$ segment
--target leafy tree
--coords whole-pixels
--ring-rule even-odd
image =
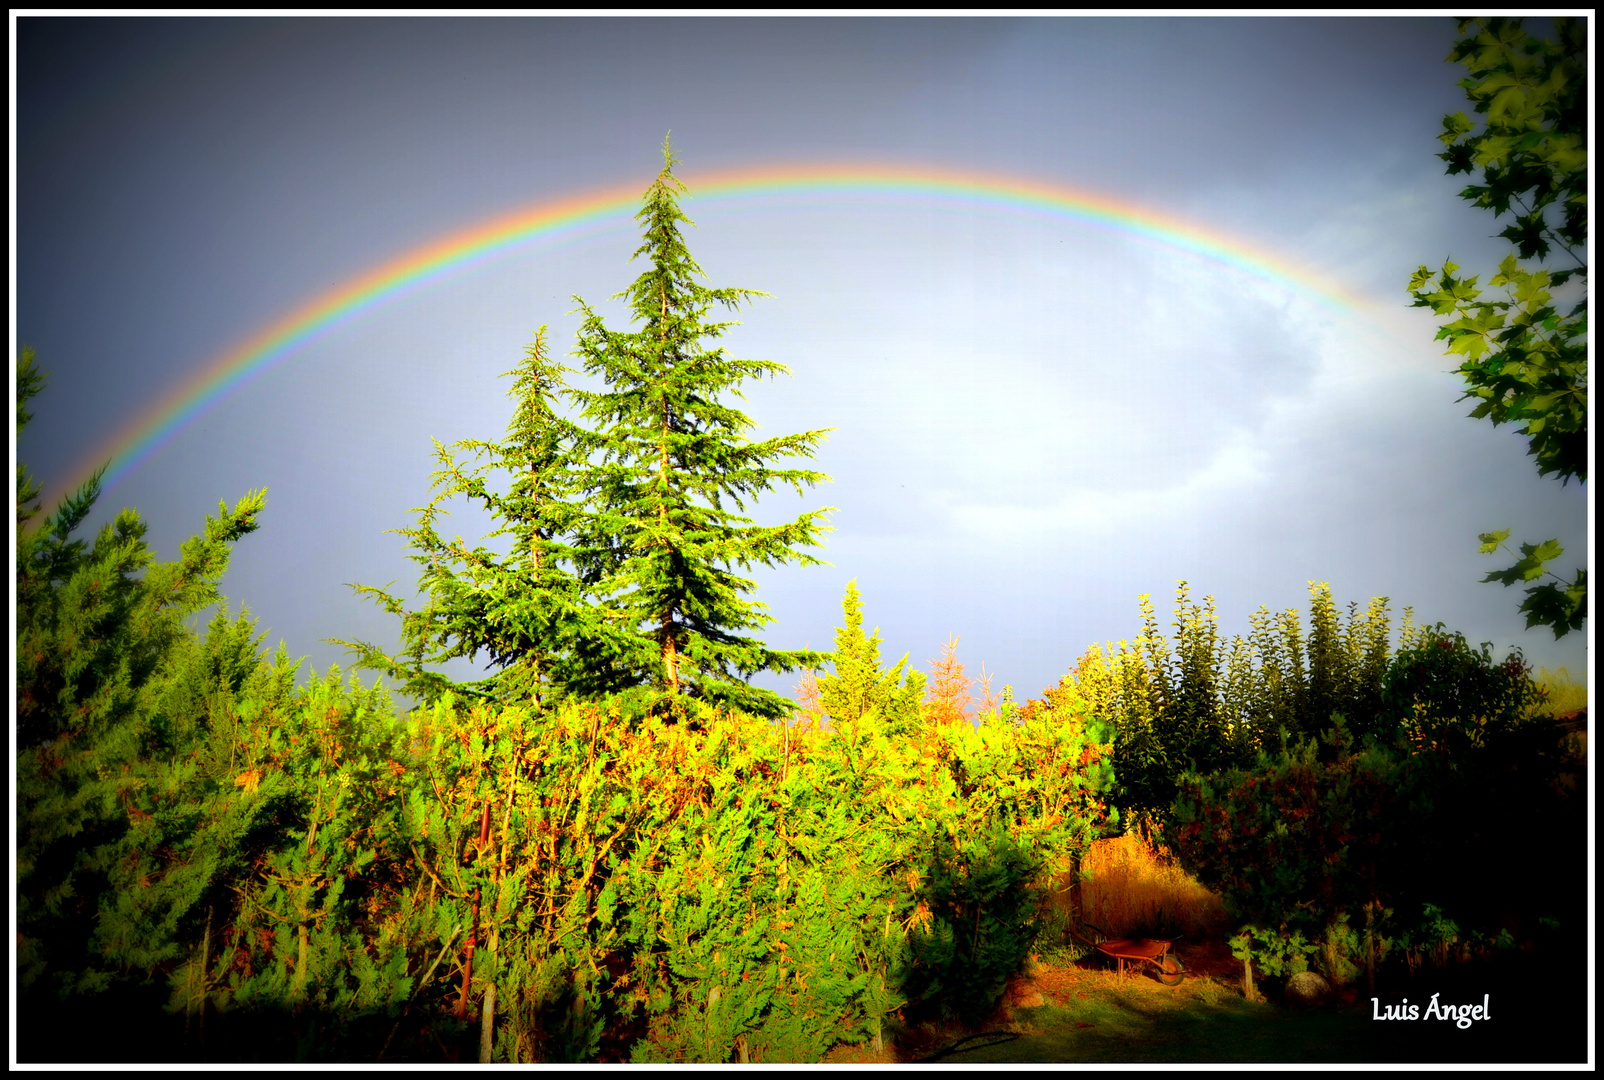
[[[1317,743],[1322,759],[1335,751],[1319,740],[1340,713],[1356,736],[1382,732],[1384,680],[1388,669],[1389,627],[1386,598],[1374,598],[1363,612],[1352,602],[1344,623],[1325,583],[1310,582],[1309,630],[1305,633],[1295,608],[1273,614],[1263,607],[1250,616],[1251,633],[1224,643],[1218,633],[1213,597],[1194,604],[1185,582],[1179,582],[1176,596],[1174,647],[1160,632],[1150,598],[1139,597],[1144,626],[1135,643],[1123,641],[1087,651],[1059,686],[1082,697],[1116,728],[1113,758],[1119,782],[1118,803],[1140,827],[1162,825],[1175,798],[1177,778],[1187,772],[1209,774],[1232,767],[1247,767],[1260,752],[1286,749],[1301,740]],[[1414,642],[1406,610],[1405,641]]]
[[[543,326],[510,376],[516,407],[503,442],[464,440],[447,447],[435,443],[439,469],[432,475],[433,499],[417,511],[417,525],[401,531],[416,552],[410,557],[423,567],[418,590],[428,596],[422,609],[407,612],[403,601],[379,587],[353,586],[402,619],[403,655],[397,658],[366,642],[340,642],[358,654],[358,665],[380,670],[399,680],[406,693],[431,703],[447,692],[512,700],[582,693],[605,681],[607,646],[617,635],[588,601],[570,542],[584,514],[578,467],[586,434],[557,414],[556,403],[565,390],[562,367],[548,358]],[[470,549],[460,536],[446,541],[436,526],[448,500],[460,496],[480,504],[499,525],[486,539],[510,537],[510,550],[503,555],[481,545]],[[476,660],[482,652],[495,672],[485,679],[461,685],[424,667],[460,657]],[[511,478],[503,493],[488,483],[499,472]],[[470,455],[481,464],[467,468],[458,455]]]
[[[748,380],[789,372],[778,363],[730,358],[714,343],[733,323],[709,321],[714,306],[734,310],[759,293],[747,289],[706,287],[681,235],[680,182],[673,176],[674,156],[665,138],[663,169],[646,193],[638,215],[645,234],[635,257],[645,256],[650,266],[618,298],[628,301],[639,330],[611,331],[593,308],[577,297],[584,319],[576,346],[587,373],[603,380],[604,389],[572,392],[587,420],[596,424],[586,485],[594,512],[579,543],[581,564],[603,605],[605,620],[619,628],[629,646],[609,657],[608,679],[617,687],[645,686],[660,704],[687,695],[766,716],[783,715],[791,706],[781,695],[746,684],[757,671],[785,672],[820,662],[818,652],[772,650],[756,638],[738,636],[773,621],[761,603],[746,598],[756,585],[733,571],[753,566],[821,562],[801,549],[818,545],[826,510],[808,511],[789,523],[762,527],[735,511],[779,485],[797,490],[828,478],[813,470],[772,468],[777,459],[812,456],[824,430],[751,442],[751,418],[720,401]]]
[[[923,674],[915,670],[902,674],[908,659],[906,655],[887,671],[880,668],[879,648],[881,641],[878,630],[866,638],[862,630],[862,605],[861,596],[854,581],[848,583],[843,602],[845,627],[836,632],[833,675],[817,677],[819,700],[825,712],[836,722],[851,722],[871,713],[881,717],[895,734],[905,734],[918,720],[924,684]]]
[[[1155,718],[1155,731],[1173,759],[1186,762],[1188,768],[1213,769],[1233,758],[1231,741],[1219,708],[1220,673],[1219,638],[1213,598],[1208,596],[1201,607],[1190,600],[1186,581],[1178,582],[1176,605],[1176,655],[1171,661],[1153,622],[1150,604],[1144,598],[1145,636],[1151,656],[1163,659],[1153,667],[1153,685],[1157,689],[1159,706]]]
[[[1499,217],[1514,213],[1514,220],[1498,234],[1516,245],[1489,282],[1504,298],[1485,298],[1476,277],[1458,278],[1458,265],[1448,261],[1435,273],[1422,265],[1409,281],[1414,304],[1451,318],[1436,333],[1462,361],[1459,371],[1477,403],[1470,416],[1520,425],[1541,476],[1587,480],[1586,126],[1587,122],[1587,24],[1583,18],[1555,18],[1555,40],[1530,38],[1517,18],[1462,19],[1449,60],[1464,63],[1470,76],[1460,82],[1482,124],[1457,113],[1444,117],[1442,158],[1450,175],[1479,171],[1481,182],[1465,187],[1459,196]],[[1522,544],[1520,561],[1483,579],[1508,585],[1550,577],[1556,580],[1529,586],[1521,607],[1529,627],[1544,625],[1560,637],[1586,622],[1586,569],[1568,582],[1546,568],[1564,552],[1555,539],[1539,544]],[[1553,293],[1575,278],[1584,293],[1563,312]],[[1482,554],[1494,554],[1510,534],[1505,530],[1480,534]],[[1543,264],[1559,254],[1571,264],[1552,271]]]
[[[1179,582],[1176,603],[1176,648],[1174,653],[1159,630],[1150,598],[1144,594],[1138,599],[1145,624],[1134,649],[1124,645],[1111,655],[1117,667],[1111,672],[1101,655],[1083,657],[1078,673],[1117,727],[1114,753],[1122,806],[1148,827],[1163,815],[1175,795],[1175,777],[1188,770],[1208,771],[1228,761],[1234,749],[1222,715],[1217,630],[1212,597],[1199,606],[1190,601],[1186,582]]]

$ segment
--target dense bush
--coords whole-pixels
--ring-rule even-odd
[[[642,1033],[622,1049],[636,1060],[818,1060],[834,1042],[882,1038],[886,1019],[901,1008],[968,1015],[990,1008],[1032,944],[1036,911],[1031,890],[1049,867],[1084,845],[1103,817],[1082,758],[1099,752],[1084,726],[1028,722],[982,729],[932,729],[916,740],[893,740],[873,715],[831,731],[786,726],[703,708],[686,725],[644,715],[631,723],[602,706],[586,704],[538,716],[517,709],[433,714],[433,770],[458,755],[450,774],[465,796],[469,777],[497,807],[491,846],[534,836],[538,854],[500,851],[484,877],[483,934],[493,957],[475,963],[473,998],[506,974],[495,995],[510,1011],[496,1038],[495,1059],[586,1058],[631,1024]],[[479,817],[471,804],[440,815],[429,841],[441,855],[465,847]],[[463,904],[469,882],[441,882]],[[465,907],[444,922],[472,923]]]
[[[492,1060],[817,1060],[837,1041],[881,1040],[894,1014],[976,1017],[990,1008],[1035,941],[1041,885],[1106,822],[1098,784],[1107,775],[1093,722],[1052,713],[982,728],[933,728],[894,740],[874,715],[829,732],[699,708],[682,724],[596,702],[547,711],[443,701],[398,721],[371,692],[328,678],[284,695],[286,668],[265,663],[247,675],[234,705],[209,714],[181,754],[136,764],[126,828],[95,855],[108,872],[93,934],[109,972],[168,983],[171,1008],[219,1031],[251,1032],[248,1056],[426,1060],[463,1053],[478,1025]],[[215,655],[240,640],[237,624],[219,621],[206,641]]]
[[[1395,861],[1409,842],[1397,826],[1409,819],[1410,797],[1406,766],[1402,758],[1377,747],[1356,748],[1338,729],[1339,750],[1333,761],[1321,762],[1311,741],[1288,751],[1262,755],[1253,767],[1182,777],[1167,836],[1183,865],[1205,885],[1220,893],[1238,916],[1252,923],[1275,925],[1295,923],[1312,938],[1340,910],[1356,910],[1396,887]]]
[[[1322,761],[1311,742],[1259,758],[1253,767],[1182,777],[1168,835],[1186,869],[1223,895],[1238,917],[1283,935],[1296,931],[1322,943],[1322,966],[1328,976],[1342,982],[1356,964],[1370,968],[1392,948],[1414,964],[1422,950],[1443,960],[1452,941],[1512,942],[1517,930],[1529,941],[1544,922],[1580,925],[1577,873],[1585,867],[1580,791],[1561,782],[1570,761],[1564,730],[1547,717],[1512,716],[1510,700],[1521,696],[1501,689],[1504,712],[1450,720],[1419,701],[1391,745],[1354,741],[1341,723],[1328,734],[1331,758]],[[1491,677],[1485,668],[1467,680],[1475,687]]]
[[[1362,730],[1389,742],[1401,733],[1420,744],[1466,739],[1470,745],[1480,745],[1491,727],[1494,732],[1509,730],[1530,713],[1542,695],[1519,649],[1513,649],[1502,662],[1494,661],[1490,642],[1473,649],[1461,633],[1448,631],[1441,623],[1423,630],[1391,659],[1383,682],[1381,708],[1365,715],[1369,722]]]
[[[1187,871],[1222,895],[1234,916],[1267,937],[1253,955],[1272,956],[1294,939],[1318,944],[1317,963],[1338,983],[1351,977],[1357,949],[1370,967],[1394,944],[1405,958],[1436,951],[1447,937],[1495,941],[1554,919],[1576,862],[1577,768],[1563,731],[1541,708],[1542,695],[1517,649],[1502,661],[1441,626],[1417,627],[1407,615],[1393,655],[1384,598],[1341,619],[1325,585],[1313,585],[1307,634],[1294,612],[1254,614],[1250,636],[1221,646],[1211,600],[1193,605],[1183,582],[1177,595],[1174,645],[1159,634],[1148,598],[1141,598],[1145,627],[1138,639],[1087,652],[1056,690],[1085,700],[1115,723],[1115,802],[1171,846]],[[1528,873],[1490,885],[1498,857],[1523,850],[1544,852]]]

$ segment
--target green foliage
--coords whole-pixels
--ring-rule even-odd
[[[1139,819],[1162,825],[1176,796],[1178,778],[1186,772],[1207,773],[1251,764],[1259,752],[1287,747],[1300,738],[1315,739],[1338,713],[1354,718],[1358,734],[1370,733],[1379,714],[1389,649],[1389,621],[1386,598],[1373,599],[1363,613],[1350,603],[1345,621],[1339,614],[1327,585],[1310,582],[1309,629],[1305,632],[1294,609],[1274,615],[1262,608],[1250,616],[1250,636],[1221,642],[1212,597],[1199,604],[1191,602],[1185,581],[1177,589],[1174,646],[1159,632],[1149,597],[1139,598],[1145,626],[1134,644],[1123,641],[1088,651],[1060,685],[1085,697],[1099,714],[1110,718],[1117,733],[1113,757],[1119,781],[1119,805]]]
[[[646,713],[627,723],[618,704],[569,702],[545,709],[440,700],[397,723],[382,693],[329,675],[294,689],[294,664],[250,660],[257,639],[249,619],[222,616],[190,647],[161,694],[166,712],[192,721],[120,779],[131,827],[94,856],[105,880],[93,945],[110,972],[167,982],[171,1008],[223,1035],[248,1031],[253,1060],[434,1060],[483,1024],[493,1061],[818,1061],[837,1041],[881,1041],[894,1014],[976,1016],[989,1009],[1036,939],[1042,886],[1107,823],[1102,791],[1110,777],[1083,702],[1002,726],[929,730],[916,739],[895,737],[873,712],[842,731],[810,730],[695,705],[692,725]]]
[[[389,823],[396,811],[397,782],[394,761],[401,752],[400,732],[382,689],[343,681],[335,669],[298,691],[280,723],[270,714],[256,713],[248,719],[249,755],[244,770],[228,781],[242,801],[263,800],[272,803],[276,828],[261,857],[252,861],[251,889],[243,896],[233,930],[242,937],[253,927],[270,928],[280,936],[277,964],[269,967],[270,985],[284,973],[290,1002],[315,1001],[326,1007],[339,1007],[349,998],[374,994],[372,985],[358,990],[357,968],[373,960],[386,967],[386,958],[369,956],[365,950],[387,946],[382,933],[364,940],[349,933],[366,922],[358,914],[364,893],[376,887],[369,868],[394,860],[398,853]],[[294,948],[293,971],[284,961]],[[383,997],[394,998],[394,986]]]
[[[839,731],[809,730],[696,706],[691,725],[647,713],[626,724],[615,704],[571,702],[546,711],[479,704],[465,710],[444,699],[409,719],[395,775],[373,783],[379,802],[352,817],[372,823],[357,847],[378,853],[348,883],[375,906],[345,915],[373,945],[366,953],[369,971],[395,970],[411,981],[379,999],[449,1024],[462,995],[464,939],[476,939],[468,1003],[491,1012],[493,1061],[591,1060],[604,1051],[642,1061],[817,1061],[835,1042],[883,1038],[886,1019],[903,1008],[959,1014],[989,1008],[1034,939],[1037,891],[1050,869],[1084,846],[1103,821],[1095,726],[1061,715],[988,730],[932,731],[919,740],[893,738],[875,713]],[[307,994],[334,1010],[355,1007],[326,988],[349,983],[320,968],[314,914],[330,907],[296,899],[306,882],[286,865],[275,909],[310,926]],[[269,955],[246,966],[280,973],[258,992],[282,996],[295,990],[296,963],[272,959],[299,943],[280,936]],[[233,940],[258,940],[266,923],[242,929]]]
[[[1077,768],[1084,756],[1099,757],[1087,725],[1041,719],[1003,728],[931,728],[917,741],[900,738],[875,713],[830,733],[745,724],[731,768],[681,772],[707,778],[705,792],[657,850],[661,870],[642,865],[632,889],[650,888],[649,898],[632,903],[634,938],[643,948],[657,941],[655,965],[635,964],[653,1035],[635,1051],[638,1060],[728,1060],[733,1047],[752,1061],[817,1061],[835,1040],[882,1039],[886,1018],[898,1008],[966,1016],[989,1009],[1035,939],[1038,890],[1052,867],[1084,848],[1104,820],[1097,773]],[[727,726],[710,721],[704,745],[716,749]]]
[[[1491,642],[1473,650],[1460,632],[1449,632],[1441,623],[1423,630],[1413,642],[1395,655],[1386,673],[1382,691],[1383,706],[1376,732],[1388,741],[1401,732],[1418,745],[1456,741],[1475,746],[1484,745],[1489,731],[1506,732],[1530,713],[1540,694],[1519,649],[1512,649],[1503,662],[1494,662]]]
[[[1482,124],[1458,112],[1444,118],[1442,158],[1450,175],[1480,171],[1480,182],[1466,187],[1459,196],[1501,217],[1514,211],[1515,219],[1499,235],[1516,245],[1489,281],[1505,298],[1485,298],[1476,277],[1461,278],[1451,260],[1436,273],[1421,265],[1408,284],[1414,303],[1450,319],[1437,332],[1452,354],[1464,357],[1459,370],[1477,403],[1470,416],[1520,425],[1541,476],[1587,479],[1587,304],[1585,293],[1562,312],[1553,292],[1575,278],[1586,290],[1587,30],[1585,19],[1555,18],[1556,40],[1533,39],[1523,31],[1521,19],[1463,19],[1449,60],[1465,64],[1470,76],[1460,82]],[[1530,626],[1551,626],[1557,638],[1580,628],[1586,617],[1586,570],[1567,581],[1545,568],[1563,553],[1556,540],[1522,545],[1522,558],[1510,569],[1488,573],[1485,582],[1531,582],[1546,574],[1556,581],[1529,586],[1521,608]],[[1481,533],[1481,553],[1495,553],[1509,532]],[[1572,264],[1557,270],[1522,265],[1547,260],[1558,249]]]
[[[20,349],[15,376],[17,387],[16,437],[19,438],[33,417],[27,406],[29,401],[43,390],[48,377],[36,364],[36,353],[32,347],[24,345]],[[18,531],[39,512],[38,500],[42,489],[31,476],[23,463],[19,460],[16,467],[17,499],[17,525]]]
[[[1333,986],[1341,987],[1351,983],[1361,970],[1353,959],[1362,956],[1362,934],[1349,925],[1349,916],[1347,912],[1340,912],[1327,926],[1318,941],[1315,953],[1315,961],[1321,973]]]
[[[851,723],[872,714],[884,719],[891,734],[909,734],[917,727],[920,717],[920,704],[924,691],[924,675],[916,670],[903,671],[908,659],[906,655],[887,671],[880,668],[879,648],[881,641],[878,630],[866,638],[862,630],[862,601],[855,582],[849,582],[843,599],[844,627],[837,630],[833,658],[834,674],[817,677],[820,701],[827,715],[838,724]]]
[[[336,672],[297,691],[297,667],[283,651],[266,661],[253,619],[220,606],[202,637],[187,628],[186,618],[215,603],[232,542],[254,529],[264,496],[254,492],[209,520],[204,533],[185,542],[175,563],[158,562],[144,541],[144,523],[126,509],[88,545],[72,537],[98,495],[98,476],[69,498],[39,528],[18,534],[18,815],[19,975],[28,1001],[70,997],[74,1016],[92,1017],[101,993],[119,986],[168,985],[170,1010],[215,1025],[262,1008],[294,1017],[288,1046],[269,1039],[254,1052],[293,1058],[297,1042],[338,1057],[347,1019],[393,1006],[406,992],[406,956],[394,934],[372,924],[369,910],[401,859],[384,845],[396,731],[382,692],[342,684]],[[43,385],[27,355],[24,402]],[[19,505],[19,522],[35,515]]]
[[[736,511],[779,485],[801,490],[828,478],[813,470],[772,468],[775,459],[812,456],[825,431],[751,441],[751,418],[720,401],[748,380],[789,373],[778,363],[729,358],[715,343],[733,324],[708,320],[715,306],[735,310],[759,293],[742,288],[706,288],[681,236],[680,183],[673,175],[674,157],[665,139],[663,170],[646,193],[638,215],[645,235],[635,257],[645,256],[650,265],[618,298],[627,300],[639,330],[611,331],[594,308],[579,300],[584,319],[576,346],[586,373],[602,381],[604,389],[572,392],[586,419],[596,424],[586,482],[594,510],[583,541],[585,563],[608,621],[617,625],[629,645],[614,656],[614,687],[649,685],[666,701],[684,695],[762,715],[780,716],[791,709],[785,698],[744,682],[758,671],[781,672],[818,664],[819,653],[774,651],[755,638],[738,636],[772,622],[761,603],[744,598],[756,585],[735,572],[759,565],[820,562],[802,549],[818,545],[826,510],[810,511],[783,525],[761,526]]]
[[[629,928],[650,1034],[634,1051],[634,1060],[723,1061],[742,1054],[752,1061],[818,1061],[834,1041],[872,1037],[885,1015],[905,1002],[896,991],[906,959],[901,918],[912,904],[908,888],[897,881],[913,825],[871,800],[908,787],[901,763],[870,753],[877,733],[872,719],[852,736],[812,739],[767,726],[712,724],[689,778],[703,796],[688,803],[655,849],[654,864],[632,859],[623,895],[631,900]],[[763,784],[763,757],[782,768]]]
[[[1263,976],[1282,977],[1309,970],[1309,958],[1320,950],[1319,944],[1306,939],[1302,932],[1268,929],[1247,925],[1228,941],[1233,956],[1245,963],[1252,963]]]
[[[977,1024],[998,1000],[1010,975],[1019,970],[1038,935],[1037,912],[1043,908],[1042,855],[1015,844],[998,822],[989,835],[972,836],[966,850],[960,850],[951,837],[934,834],[923,854],[929,869],[929,909],[936,916],[929,932],[915,936],[913,954],[927,978],[914,986],[926,996],[942,990],[950,1015],[964,1023]]]
[[[423,568],[418,590],[428,597],[423,608],[408,612],[402,600],[379,588],[354,586],[402,619],[403,656],[397,658],[366,642],[341,642],[358,655],[358,663],[396,678],[406,693],[431,704],[449,691],[463,697],[490,696],[501,700],[552,699],[593,690],[618,635],[587,597],[570,541],[584,523],[583,488],[579,471],[586,434],[557,414],[556,403],[565,392],[562,367],[548,359],[543,326],[510,376],[515,410],[503,442],[468,440],[435,448],[439,467],[432,477],[433,499],[417,511],[417,525],[400,530],[416,553],[410,557]],[[460,536],[447,541],[437,529],[447,501],[459,497],[480,504],[498,526],[486,539],[510,538],[510,550],[503,555],[483,545],[470,549]],[[477,660],[482,653],[494,674],[463,686],[425,668],[459,657]],[[490,483],[496,473],[510,478],[503,492]],[[481,464],[467,469],[457,455],[469,455]]]
[[[1292,922],[1315,934],[1341,910],[1356,909],[1386,888],[1397,853],[1396,823],[1409,817],[1401,763],[1395,756],[1375,747],[1355,749],[1339,727],[1335,760],[1320,762],[1313,742],[1305,741],[1288,751],[1262,756],[1252,768],[1234,768],[1206,776],[1193,774],[1182,778],[1167,838],[1184,868],[1206,886],[1221,894],[1234,912],[1259,924],[1281,925]]]
[[[21,983],[26,990],[44,981],[58,994],[103,989],[112,975],[90,944],[105,883],[105,856],[142,821],[132,796],[151,784],[142,769],[152,758],[189,750],[183,725],[165,715],[161,704],[168,685],[190,655],[185,618],[215,602],[232,543],[254,529],[266,496],[254,491],[208,520],[203,534],[184,541],[177,561],[160,563],[144,540],[145,526],[135,511],[126,509],[98,533],[91,547],[75,536],[99,496],[100,472],[69,496],[35,528],[23,526],[38,514],[38,488],[19,465],[17,554],[16,673],[18,927]],[[26,404],[45,384],[30,349],[19,357],[19,434],[30,418]]]
[[[1489,572],[1482,582],[1499,582],[1507,587],[1518,582],[1530,582],[1546,575],[1555,578],[1557,583],[1545,582],[1528,588],[1519,610],[1526,614],[1526,628],[1542,625],[1552,627],[1556,640],[1572,630],[1580,630],[1585,622],[1587,607],[1587,573],[1585,568],[1577,568],[1573,580],[1567,581],[1546,568],[1564,553],[1556,540],[1551,539],[1539,545],[1521,543],[1521,558],[1506,570]],[[1481,554],[1492,554],[1501,547],[1508,551],[1506,541],[1510,530],[1479,534]]]
[[[1568,768],[1564,730],[1536,709],[1537,691],[1518,652],[1496,664],[1487,645],[1477,651],[1439,626],[1408,630],[1383,679],[1382,708],[1364,740],[1356,741],[1339,715],[1317,749],[1314,741],[1301,738],[1282,750],[1261,753],[1252,765],[1181,777],[1166,836],[1186,870],[1221,894],[1234,912],[1261,925],[1297,928],[1321,944],[1322,968],[1338,984],[1352,977],[1360,936],[1348,927],[1348,913],[1363,909],[1378,958],[1390,948],[1381,926],[1397,909],[1404,934],[1388,930],[1393,947],[1415,949],[1432,911],[1491,940],[1501,920],[1540,915],[1554,902],[1555,884],[1571,872],[1575,799],[1562,779]],[[1489,888],[1492,864],[1526,850],[1536,858],[1515,887]],[[1554,831],[1532,830],[1532,821],[1552,822]]]
[[[294,691],[295,666],[281,652],[273,663],[258,666],[240,685],[237,714],[213,715],[195,754],[152,762],[136,801],[138,824],[106,858],[114,893],[102,909],[97,945],[127,969],[167,974],[173,1011],[212,1012],[225,1024],[232,1013],[267,1008],[320,1018],[319,1051],[338,1059],[355,1015],[399,1007],[408,989],[405,954],[394,933],[367,917],[393,861],[395,773],[388,764],[398,752],[399,732],[382,691],[343,681],[336,670]]]
[[[673,783],[672,775],[652,777],[648,749],[601,707],[577,704],[542,714],[526,708],[458,710],[444,700],[410,718],[407,738],[415,749],[401,825],[416,866],[412,887],[421,895],[427,882],[430,948],[457,949],[457,989],[441,984],[431,990],[440,1007],[453,1008],[462,997],[461,942],[477,939],[469,997],[478,1001],[492,985],[502,1020],[494,1051],[497,1060],[585,1060],[595,1055],[602,1021],[598,1006],[601,965],[616,934],[613,894],[603,888],[609,851],[626,848],[638,824],[657,810],[662,788]],[[486,812],[490,826],[484,847],[479,843]]]
[[[1440,906],[1429,902],[1424,904],[1412,922],[1395,936],[1394,947],[1401,951],[1411,972],[1415,972],[1428,962],[1437,967],[1445,966],[1461,941],[1462,932],[1459,923],[1448,916]]]

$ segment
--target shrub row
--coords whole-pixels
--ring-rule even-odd
[[[1183,582],[1177,594],[1174,644],[1159,633],[1148,598],[1141,598],[1145,629],[1135,640],[1088,651],[1054,692],[1083,700],[1115,726],[1116,804],[1174,852],[1183,868],[1223,897],[1232,916],[1248,923],[1237,948],[1268,972],[1303,965],[1304,945],[1339,982],[1396,949],[1411,965],[1466,941],[1531,943],[1547,926],[1581,926],[1579,869],[1584,869],[1579,759],[1517,649],[1501,661],[1441,626],[1415,626],[1408,611],[1393,653],[1385,598],[1340,618],[1327,586],[1313,583],[1307,631],[1294,612],[1254,614],[1250,635],[1225,643],[1217,631],[1212,599],[1194,605]]]
[[[574,703],[552,711],[443,701],[400,720],[378,693],[329,675],[297,691],[282,659],[242,678],[238,700],[168,697],[170,715],[195,718],[181,731],[171,725],[159,754],[127,756],[104,814],[114,836],[90,853],[100,884],[86,971],[51,971],[52,943],[33,941],[31,984],[93,990],[113,979],[166,979],[172,1009],[198,1033],[236,1032],[229,1044],[262,1058],[472,1060],[476,1041],[487,1060],[816,1061],[836,1042],[884,1041],[888,1022],[937,1014],[974,1019],[991,1008],[1035,941],[1046,887],[1109,821],[1106,733],[1083,708],[1064,702],[981,727],[928,725],[895,737],[874,713],[834,727],[786,725],[697,706],[674,718],[633,713],[624,702]],[[218,620],[196,655],[216,657],[241,638],[243,621]]]

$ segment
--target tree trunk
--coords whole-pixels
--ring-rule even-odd
[[[1072,855],[1070,864],[1071,884],[1069,893],[1071,925],[1078,930],[1082,924],[1084,916],[1082,881],[1082,855],[1077,852]]]
[[[679,688],[678,657],[676,645],[673,634],[674,624],[671,618],[665,618],[660,629],[663,636],[662,655],[670,695],[677,696]]]
[[[466,1017],[472,979],[473,957],[476,944],[476,927],[480,904],[480,889],[476,887],[472,903],[471,927],[464,948],[464,964],[458,1005],[456,1009],[456,1018],[463,1021]]]
[[[721,997],[721,988],[715,984],[709,991],[707,1001],[707,1014],[705,1024],[707,1043],[707,1057],[709,1061],[716,1061],[715,1054],[717,1050],[714,1039],[714,1014]]]
[[[492,1062],[493,1042],[493,1030],[496,1006],[496,984],[492,981],[487,986],[482,1007],[479,1060],[484,1065]]]
[[[460,996],[456,1012],[458,1020],[465,1019],[471,989],[473,956],[476,946],[478,922],[481,902],[481,886],[476,885],[472,901],[469,933],[465,946],[465,957]],[[491,806],[487,800],[482,813],[476,859],[482,853],[489,840]]]
[[[309,931],[306,924],[302,923],[298,930],[297,966],[292,986],[292,999],[298,1001],[303,997],[306,982],[309,947]]]
[[[1373,996],[1375,992],[1375,941],[1374,928],[1375,904],[1366,904],[1365,911],[1366,967],[1368,993]]]
[[[200,992],[198,1024],[198,1039],[201,1046],[205,1046],[205,1024],[207,997],[210,937],[212,924],[213,908],[209,906],[203,937],[200,973]]]

